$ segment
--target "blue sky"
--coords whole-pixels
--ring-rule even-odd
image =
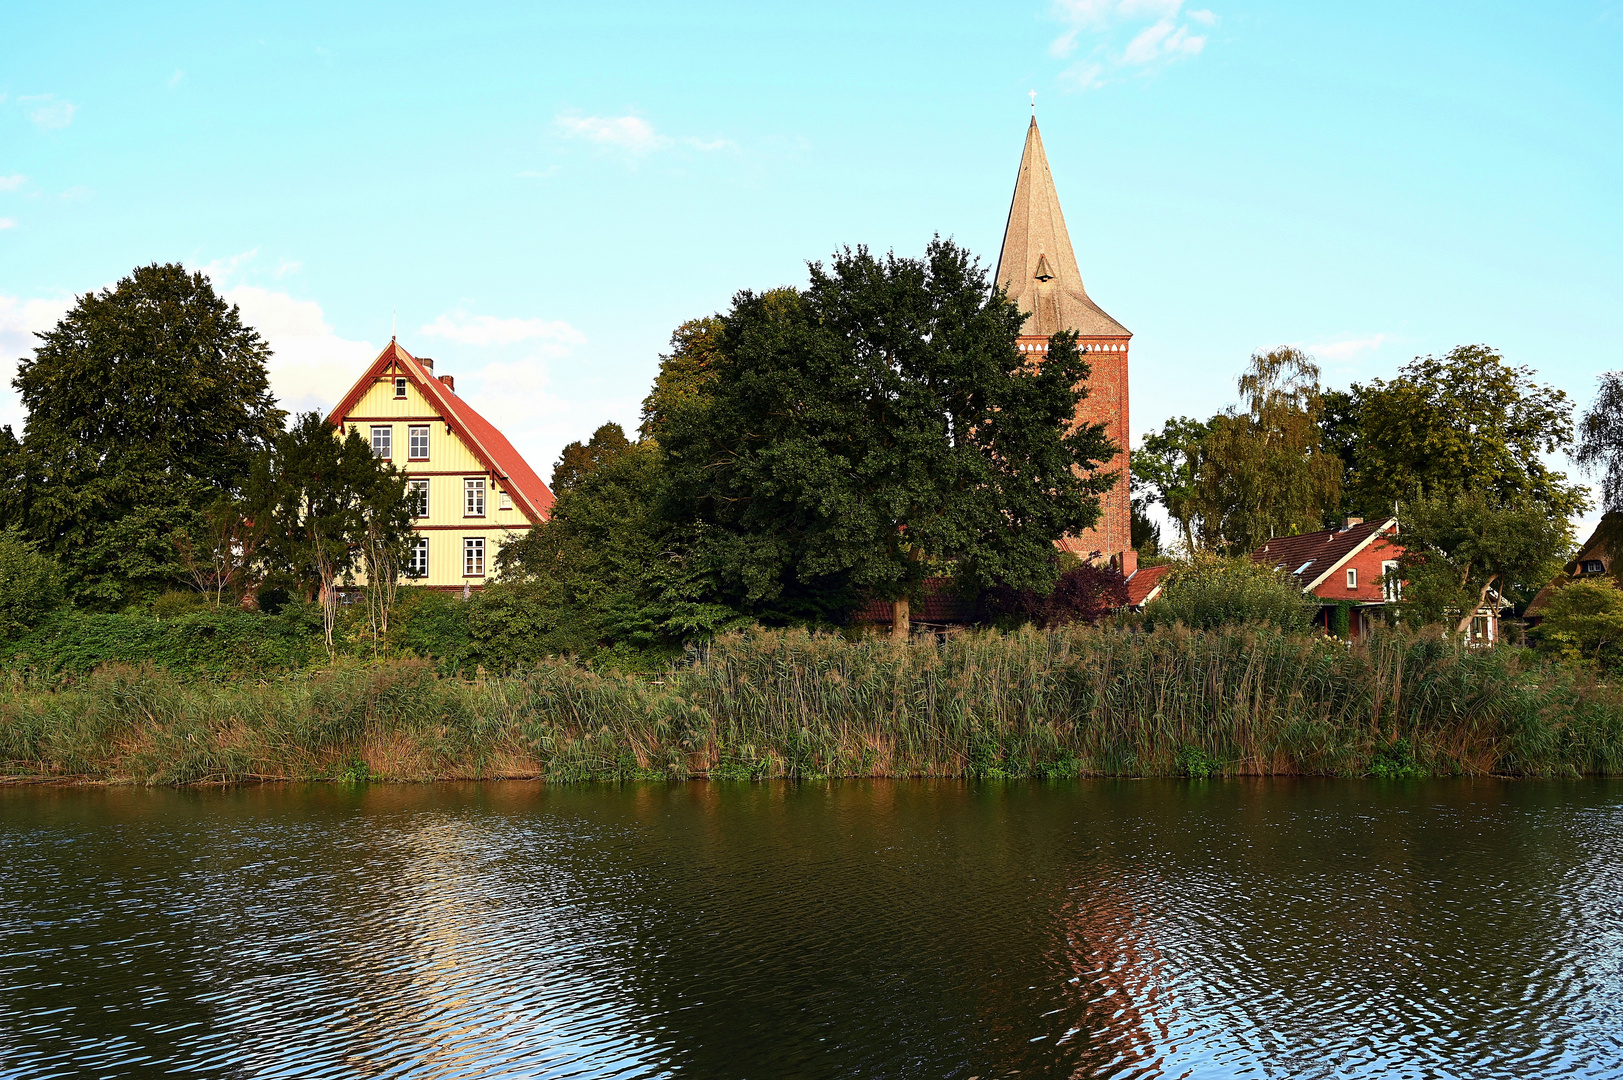
[[[1061,0],[937,3],[765,4],[10,4],[0,39],[0,377],[73,299],[155,259],[206,268],[277,348],[272,381],[287,407],[329,407],[397,326],[402,344],[436,362],[545,474],[563,444],[611,418],[630,426],[673,326],[725,306],[736,289],[804,281],[804,263],[847,243],[917,254],[937,231],[995,260],[1034,89],[1045,142],[1089,293],[1132,331],[1134,435],[1174,414],[1208,415],[1233,399],[1233,379],[1253,350],[1289,341],[1316,354],[1331,385],[1390,374],[1411,356],[1486,341],[1587,404],[1598,372],[1623,365],[1623,1],[1318,5],[1230,0]],[[0,423],[21,419],[14,397],[3,396]]]

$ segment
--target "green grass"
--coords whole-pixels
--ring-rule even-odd
[[[906,646],[793,631],[757,631],[722,638],[656,677],[592,670],[558,660],[509,678],[451,678],[430,660],[357,662],[281,676],[199,678],[150,666],[108,666],[64,684],[15,675],[0,690],[0,772],[10,776],[161,784],[254,779],[415,780],[533,776],[557,781],[920,775],[998,777],[1308,775],[1564,775],[1618,772],[1623,761],[1623,692],[1515,649],[1468,650],[1440,636],[1389,631],[1356,645],[1266,630],[1127,632],[1079,628],[1052,632],[982,633]]]

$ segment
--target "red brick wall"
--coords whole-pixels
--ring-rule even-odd
[[[1388,537],[1384,536],[1373,541],[1336,570],[1331,576],[1314,589],[1314,594],[1327,602],[1346,601],[1361,603],[1380,603],[1384,598],[1382,562],[1397,560],[1402,548]],[[1347,589],[1346,574],[1347,569],[1357,569],[1357,589]]]
[[[1127,456],[1129,424],[1128,367],[1128,338],[1079,338],[1079,346],[1085,349],[1091,372],[1087,382],[1088,395],[1080,405],[1077,414],[1078,423],[1105,423],[1107,432],[1119,449],[1119,453],[1106,467],[1117,475],[1113,488],[1101,497],[1101,516],[1095,527],[1065,538],[1061,543],[1064,549],[1085,559],[1096,551],[1105,559],[1130,548],[1130,481]],[[1039,352],[1046,347],[1047,338],[1022,335],[1018,340],[1023,349]]]

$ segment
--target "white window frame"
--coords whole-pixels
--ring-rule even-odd
[[[392,460],[392,425],[373,425],[370,429],[372,450],[375,456],[383,460]],[[380,442],[380,432],[383,437]]]
[[[511,494],[504,490],[499,492],[498,497],[498,509],[503,510],[512,510],[513,506]]]
[[[394,399],[405,399],[407,396],[408,379],[404,377],[396,377],[394,380]]]
[[[407,568],[407,576],[416,579],[427,577],[429,565],[429,538],[420,536],[411,540]]]
[[[1389,602],[1394,602],[1401,599],[1401,582],[1396,580],[1393,575],[1397,572],[1399,564],[1395,559],[1382,562],[1383,592],[1384,599]]]
[[[413,516],[420,518],[429,517],[429,497],[430,481],[426,479],[410,479],[408,483],[408,494],[412,499]]]
[[[1347,589],[1356,591],[1358,585],[1357,568],[1348,568],[1346,571],[1346,583]]]
[[[409,425],[408,430],[408,460],[415,461],[425,461],[429,460],[430,444],[430,425]],[[417,453],[420,443],[421,453]]]
[[[485,539],[481,537],[464,537],[464,577],[484,577],[485,551]]]
[[[482,477],[477,478],[469,477],[464,479],[464,517],[486,517],[486,479]]]

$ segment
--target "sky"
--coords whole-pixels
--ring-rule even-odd
[[[178,261],[205,272],[272,344],[271,386],[287,410],[329,409],[391,336],[435,366],[547,476],[562,446],[612,419],[631,429],[672,330],[683,320],[725,309],[736,291],[805,283],[806,265],[847,244],[917,256],[938,232],[995,263],[1035,90],[1038,121],[1089,295],[1130,329],[1133,438],[1175,415],[1207,416],[1235,400],[1235,378],[1254,350],[1295,343],[1319,359],[1330,387],[1391,375],[1412,357],[1483,341],[1587,406],[1598,374],[1623,364],[1623,1],[1317,4],[1247,0],[1005,0],[1001,3],[668,3],[96,4],[12,0],[0,44],[0,424],[24,419],[9,382],[17,361],[80,294],[111,285],[139,264]]]

